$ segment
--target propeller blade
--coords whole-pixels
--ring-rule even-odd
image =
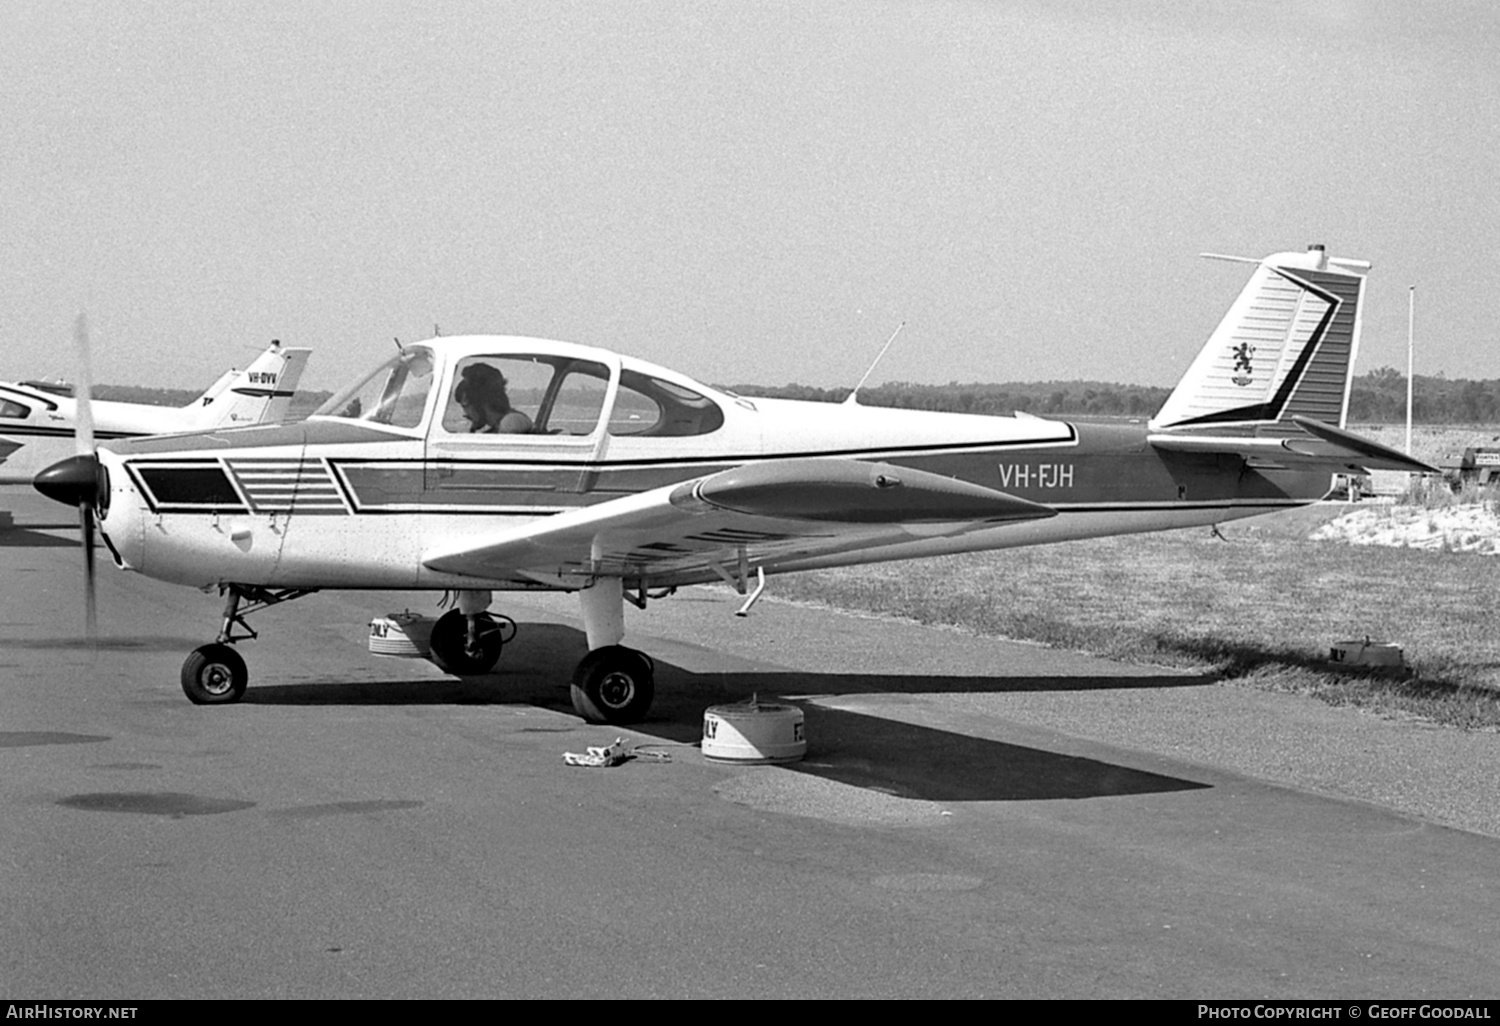
[[[72,473],[60,474],[73,489],[72,497],[78,506],[85,565],[85,611],[87,636],[91,644],[97,641],[97,612],[96,605],[94,508],[99,499],[98,488],[99,465],[95,451],[95,437],[91,394],[92,386],[91,349],[86,316],[80,311],[74,326],[74,341],[77,366],[75,432],[76,455],[72,461]],[[59,490],[66,492],[66,485],[59,484]],[[40,475],[37,484],[41,488]]]
[[[77,380],[75,384],[76,416],[75,432],[76,450],[79,455],[93,455],[95,447],[93,415],[91,400],[92,377],[91,372],[91,349],[86,316],[81,312],[75,321],[74,330],[75,353],[77,365]]]
[[[95,529],[93,505],[89,503],[81,503],[79,507],[80,523],[85,562],[85,583],[86,589],[85,606],[86,628],[87,636],[90,642],[97,641],[97,621],[95,563]]]

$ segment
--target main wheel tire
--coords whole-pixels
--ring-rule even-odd
[[[623,646],[609,646],[588,652],[575,669],[571,690],[572,701],[576,712],[587,722],[598,724],[627,724],[637,722],[644,718],[654,699],[654,666],[645,654]]]
[[[186,697],[195,704],[226,704],[239,701],[244,695],[248,681],[248,673],[245,662],[236,650],[226,644],[214,643],[199,647],[190,654],[182,666],[181,683]]]
[[[478,676],[491,672],[498,663],[504,643],[515,635],[515,623],[506,617],[497,618],[486,612],[477,615],[478,627],[479,653],[471,655],[466,649],[468,634],[467,617],[457,609],[444,613],[434,624],[430,637],[430,653],[433,662],[446,672],[458,676]]]

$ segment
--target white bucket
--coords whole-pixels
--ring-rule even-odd
[[[408,612],[373,619],[370,624],[369,650],[373,655],[412,658],[428,658],[430,649],[430,636],[435,619]]]
[[[703,755],[710,760],[753,764],[794,762],[803,758],[807,750],[802,709],[778,703],[761,703],[753,698],[749,703],[709,707],[704,713],[702,747]]]

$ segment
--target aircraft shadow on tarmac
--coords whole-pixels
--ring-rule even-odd
[[[858,675],[776,672],[698,673],[658,660],[656,666],[657,698],[647,721],[627,729],[683,745],[700,741],[704,708],[758,698],[795,704],[803,710],[809,745],[807,757],[785,769],[899,797],[935,801],[1010,801],[1070,799],[1192,790],[1210,785],[1118,765],[827,706],[808,696],[988,693],[1198,685],[1206,681],[1191,677],[1104,678],[952,677],[902,674]],[[571,666],[586,648],[581,631],[562,625],[529,624],[522,627],[528,644],[507,648],[496,675],[463,679],[253,684],[244,695],[245,704],[322,705],[524,704],[574,714],[567,686]],[[618,728],[582,728],[607,733]]]
[[[14,525],[0,529],[0,548],[9,547],[21,548],[26,547],[82,547],[78,537],[66,538],[47,533],[51,531],[72,530],[76,535],[78,524],[74,523]]]
[[[145,635],[127,636],[105,635],[89,640],[84,634],[84,628],[80,625],[79,634],[20,639],[0,637],[0,649],[55,650],[72,653],[92,649],[100,651],[177,653],[189,651],[202,643],[202,639],[185,636]]]

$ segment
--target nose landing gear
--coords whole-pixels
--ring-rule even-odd
[[[245,619],[253,612],[312,593],[317,589],[289,589],[275,590],[251,586],[227,585],[222,590],[225,595],[223,625],[216,642],[196,648],[184,662],[181,673],[181,684],[186,697],[195,704],[226,704],[239,701],[244,695],[248,682],[248,672],[244,660],[232,646],[235,642],[259,637]],[[250,603],[241,609],[242,600]],[[244,632],[237,635],[236,628]]]

